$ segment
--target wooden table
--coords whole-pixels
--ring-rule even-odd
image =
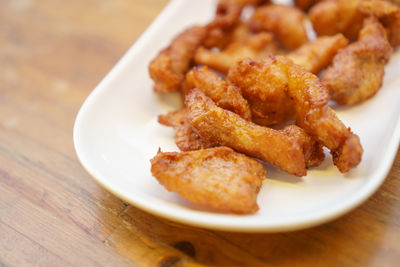
[[[89,93],[162,9],[168,0],[1,0],[0,5],[0,265],[89,266],[97,265],[120,266],[134,264],[156,266],[176,266],[205,264],[263,266],[393,266],[400,263],[400,154],[398,154],[392,169],[383,186],[365,203],[350,213],[333,222],[308,230],[279,234],[247,234],[213,231],[180,225],[154,216],[128,205],[102,188],[87,174],[78,161],[72,144],[72,128],[77,111]]]

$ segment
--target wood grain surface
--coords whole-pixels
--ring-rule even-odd
[[[0,0],[0,266],[122,266],[129,265],[152,266],[244,265],[249,266],[394,266],[400,263],[400,157],[399,153],[384,184],[367,202],[348,214],[332,222],[312,229],[283,234],[245,234],[213,231],[181,225],[151,215],[125,203],[102,188],[87,174],[78,161],[72,144],[72,128],[77,111],[90,92],[163,8],[168,0]]]

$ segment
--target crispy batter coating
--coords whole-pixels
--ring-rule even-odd
[[[180,110],[169,113],[165,115],[159,115],[158,120],[159,123],[168,126],[173,127],[174,131],[174,136],[175,142],[179,149],[183,151],[189,151],[203,149],[213,147],[216,145],[205,141],[201,138],[190,124],[188,118],[188,113],[186,108]]]
[[[333,110],[328,107],[328,91],[314,74],[305,71],[301,66],[294,64],[290,64],[281,59],[283,65],[288,66],[288,93],[295,103],[296,113],[296,124],[303,128],[307,132],[319,140],[325,146],[330,150],[333,157],[333,162],[342,173],[346,172],[355,167],[360,163],[363,151],[360,142],[359,137],[356,135],[340,121]]]
[[[227,0],[230,1],[235,2],[243,6],[245,6],[249,5],[254,6],[269,2],[269,0]],[[221,1],[228,1],[226,0],[218,0]]]
[[[397,5],[398,6],[400,6],[400,0],[387,0],[385,1],[390,2]]]
[[[164,153],[160,151],[157,154],[151,161],[151,171],[153,176],[169,191],[176,192],[182,197],[193,203],[225,212],[231,212],[241,214],[248,214],[255,213],[259,208],[257,204],[257,196],[261,186],[262,180],[266,178],[266,171],[262,164],[257,161],[226,147],[218,147],[196,151],[176,153],[177,152]]]
[[[338,33],[342,33],[351,40],[356,40],[360,29],[362,28],[362,23],[364,16],[358,9],[358,5],[364,0],[326,0],[321,2],[320,2],[312,7],[309,12],[309,17],[318,36],[327,35],[333,35]]]
[[[200,46],[207,34],[207,30],[205,27],[193,26],[182,33],[173,40],[168,48],[161,51],[155,59],[149,64],[149,72],[151,77],[154,81],[154,90],[157,92],[169,92],[178,91],[183,80],[185,72],[189,69],[194,51]]]
[[[294,2],[295,6],[305,11],[306,11],[315,4],[321,1],[322,0],[294,0]]]
[[[323,69],[330,64],[333,58],[338,51],[340,49],[348,45],[348,41],[342,34],[338,34],[333,36],[326,36],[320,37],[313,41],[305,44],[300,47],[294,51],[286,55],[290,59],[295,63],[304,67],[308,71],[317,74]]]
[[[207,48],[216,47],[221,50],[225,48],[229,43],[238,41],[246,39],[251,33],[248,28],[247,24],[239,20],[234,26],[228,29],[223,29],[220,27],[213,27],[215,28],[210,27],[206,38],[203,43],[203,46]]]
[[[275,33],[281,43],[289,50],[295,49],[308,41],[305,29],[303,23],[305,16],[303,12],[299,8],[283,5],[278,5],[272,4],[257,8],[255,12],[249,21],[250,28],[256,32],[263,31],[269,31]]]
[[[390,2],[397,5],[398,6],[400,6],[400,0],[387,0],[385,1]]]
[[[217,47],[222,48],[229,43],[230,38],[234,29],[238,24],[242,24],[240,20],[241,13],[244,7],[249,5],[254,6],[259,5],[269,1],[263,0],[219,0],[218,3],[214,20],[207,26],[209,30],[206,38],[203,45],[208,48],[213,47]]]
[[[229,43],[234,40],[235,36],[239,33],[239,36],[245,29],[245,34],[247,34],[247,30],[245,24],[240,21],[240,17],[242,10],[245,5],[241,1],[229,0],[220,0],[218,4],[215,17],[213,21],[207,25],[208,31],[207,36],[204,41],[202,45],[208,48],[213,47],[217,47],[221,49],[225,47]]]
[[[327,70],[322,80],[328,89],[330,94],[331,98],[341,104],[352,104],[361,102],[375,94],[381,86],[384,73],[384,65],[389,58],[392,50],[385,33],[384,29],[375,17],[371,17],[365,20],[364,26],[360,33],[359,40],[340,51],[333,59],[333,64]]]
[[[201,47],[196,50],[194,57],[195,63],[208,66],[222,73],[227,73],[231,65],[238,60],[246,57],[255,59],[260,58],[268,54],[277,52],[278,46],[272,33],[264,32],[256,34],[252,34],[245,39],[232,42],[222,51]]]
[[[223,146],[227,146],[245,154],[256,157],[264,161],[274,164],[287,172],[298,176],[302,176],[306,175],[306,165],[302,147],[295,139],[282,132],[269,128],[259,126],[242,118],[238,115],[234,113],[216,106],[214,102],[199,90],[195,88],[186,96],[185,103],[189,110],[189,115],[190,123],[204,140],[211,142],[215,142]]]
[[[376,16],[382,22],[383,26],[387,29],[388,33],[388,37],[389,41],[394,48],[400,45],[400,0],[398,5],[386,1],[376,0],[371,1],[364,1],[359,4],[359,9],[362,13]]]
[[[252,120],[257,124],[266,126],[281,123],[294,118],[294,110],[293,105],[286,95],[288,81],[287,80],[287,76],[271,57],[265,57],[265,64],[260,64],[248,59],[244,59],[237,62],[230,68],[227,80],[239,87],[244,97],[249,103],[252,115]],[[252,66],[254,64],[258,67]]]
[[[239,88],[225,81],[216,73],[210,70],[206,67],[196,67],[187,73],[186,78],[186,88],[197,88],[207,95],[209,97],[220,107],[231,111],[236,113],[242,117],[247,120],[251,120],[251,113],[248,102],[244,99]]]
[[[243,7],[243,5],[237,1],[231,0],[219,0],[218,3],[214,20],[207,27],[214,28],[227,29],[235,25],[239,20]]]
[[[281,130],[285,134],[293,138],[299,143],[303,150],[305,156],[306,164],[307,168],[312,167],[318,166],[321,164],[325,157],[323,150],[323,145],[320,143],[313,137],[308,134],[301,128],[295,125],[290,125]]]
[[[341,172],[346,172],[359,164],[362,154],[362,149],[358,137],[351,132],[337,117],[334,111],[328,107],[328,91],[314,74],[305,71],[303,67],[295,64],[290,60],[281,56],[271,56],[260,62],[246,60],[242,60],[236,64],[241,66],[238,68],[241,75],[241,79],[249,82],[241,87],[243,94],[247,89],[244,87],[248,87],[252,90],[264,90],[260,95],[262,95],[266,92],[263,88],[270,88],[276,86],[280,86],[278,92],[283,96],[287,96],[288,107],[291,107],[295,109],[296,124],[303,128],[306,132],[314,137],[323,145],[330,149],[333,156],[334,163]],[[272,79],[261,79],[258,77],[269,77],[271,72],[276,77],[280,77],[279,83]]]

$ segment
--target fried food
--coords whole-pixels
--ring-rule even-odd
[[[288,68],[289,84],[289,96],[293,98],[296,110],[296,123],[310,134],[316,138],[331,151],[334,163],[341,172],[346,172],[355,167],[360,163],[363,151],[360,142],[359,137],[356,135],[340,121],[333,110],[328,107],[328,91],[319,80],[317,76],[306,71],[298,65],[293,64]]]
[[[208,33],[206,38],[203,43],[203,46],[207,48],[217,48],[223,50],[229,43],[241,41],[247,38],[251,33],[248,28],[247,24],[241,21],[239,21],[232,27],[228,29],[223,29],[219,27],[211,28]]]
[[[229,36],[232,28],[233,28],[238,24],[240,24],[240,18],[242,10],[246,5],[255,6],[269,1],[261,0],[219,0],[218,3],[214,20],[207,26],[209,30],[208,35],[204,43],[205,47],[220,47],[221,42],[226,44],[225,41],[229,38],[226,38],[227,34]]]
[[[165,115],[160,115],[158,118],[158,122],[163,125],[173,127],[174,131],[174,136],[175,142],[179,149],[183,151],[189,151],[203,149],[213,147],[217,145],[215,144],[204,141],[197,133],[191,125],[188,119],[188,113],[186,108],[180,110],[169,113]]]
[[[304,13],[299,8],[283,5],[278,5],[272,4],[257,8],[249,21],[249,24],[252,30],[257,32],[264,31],[269,31],[274,33],[285,48],[292,50],[297,48],[307,42],[308,40],[303,22],[305,17]]]
[[[249,5],[254,6],[269,2],[269,0],[227,0],[230,1],[235,2],[243,6],[245,6]],[[227,1],[225,0],[219,0],[222,1]]]
[[[169,191],[176,192],[182,197],[193,203],[221,211],[230,212],[241,214],[248,214],[255,213],[259,208],[257,204],[257,196],[261,186],[262,180],[266,178],[266,171],[262,164],[257,161],[226,147],[218,147],[196,151],[176,153],[177,152],[164,153],[159,150],[157,154],[151,161],[151,171],[153,176]]]
[[[302,147],[299,144],[295,139],[282,132],[269,128],[259,126],[242,118],[238,115],[230,111],[217,107],[214,102],[199,90],[195,88],[186,96],[185,103],[189,111],[189,119],[191,124],[203,139],[209,142],[215,142],[223,146],[227,146],[232,148],[239,152],[255,157],[275,165],[288,172],[297,176],[302,176],[306,175],[306,165]]]
[[[325,157],[323,150],[323,145],[319,142],[313,137],[308,134],[301,128],[295,125],[289,125],[280,131],[297,141],[301,147],[302,147],[306,162],[306,168],[319,166],[321,164]]]
[[[295,6],[303,10],[303,11],[307,11],[310,7],[317,3],[321,1],[322,0],[294,0],[294,2]]]
[[[175,38],[171,43],[169,47],[161,51],[155,59],[149,64],[149,72],[151,77],[154,81],[154,90],[157,92],[171,92],[178,91],[184,78],[185,72],[189,69],[192,59],[194,51],[200,46],[207,34],[207,30],[205,27],[195,26],[188,29]]]
[[[230,43],[224,50],[220,51],[212,49],[207,49],[203,47],[198,48],[194,56],[194,59],[197,64],[206,65],[222,73],[227,73],[231,65],[236,61],[242,58],[247,57],[255,59],[260,58],[270,53],[274,53],[279,49],[272,33],[263,32],[256,34],[252,34],[243,40],[238,40]]]
[[[330,64],[333,58],[338,51],[340,49],[348,45],[348,40],[340,33],[333,36],[326,36],[320,37],[313,41],[305,44],[300,47],[294,51],[286,55],[290,59],[295,63],[304,67],[308,71],[317,74],[323,69]]]
[[[390,2],[398,6],[400,6],[400,0],[387,0],[385,1]]]
[[[244,99],[239,88],[225,81],[216,73],[210,70],[206,67],[196,67],[187,73],[186,78],[186,88],[192,89],[193,88],[197,88],[209,97],[220,107],[231,111],[238,114],[243,118],[247,120],[251,120],[251,113],[248,102]]]
[[[400,45],[400,6],[386,1],[376,0],[372,0],[370,1],[364,1],[359,4],[359,9],[362,13],[376,16],[387,30],[388,35],[388,39],[392,46],[396,47]]]
[[[361,102],[375,94],[381,86],[384,73],[384,66],[390,56],[392,49],[386,37],[385,30],[376,18],[371,17],[365,20],[363,29],[361,30],[358,41],[341,50],[333,59],[333,64],[327,70],[322,80],[328,89],[332,99],[341,104],[352,104]]]
[[[364,16],[358,9],[359,4],[364,0],[327,0],[320,2],[312,7],[309,12],[309,17],[318,36],[327,35],[333,35],[338,33],[342,33],[346,37],[351,40],[356,40],[359,32],[362,27],[362,23]]]
[[[247,85],[243,84],[242,90],[244,94],[248,90],[245,85],[255,91],[253,95],[257,94],[256,90],[260,91],[259,95],[264,95],[266,90],[262,88],[270,88],[278,85],[280,97],[287,95],[288,108],[292,107],[295,111],[296,124],[305,130],[309,134],[315,138],[323,145],[330,149],[334,163],[341,172],[346,172],[358,165],[361,160],[362,152],[362,148],[358,137],[349,130],[337,117],[334,111],[328,107],[328,91],[314,74],[305,71],[303,67],[295,64],[290,60],[283,56],[271,56],[260,62],[257,62],[245,59],[235,64],[239,67],[232,67],[233,74],[241,75],[241,79],[247,81]],[[259,77],[266,77],[272,75],[280,78],[276,84],[276,79],[259,79]],[[235,76],[230,74],[227,76],[231,79]]]
[[[282,71],[280,66],[270,57],[263,59],[267,61],[263,64],[259,64],[256,62],[248,59],[244,59],[237,62],[232,66],[226,79],[239,87],[244,97],[249,103],[252,115],[252,120],[257,124],[266,126],[281,123],[294,118],[295,113],[292,102],[288,98],[287,93],[287,86],[288,82],[286,73]],[[253,70],[257,68],[257,72]]]
[[[317,4],[311,9],[309,14],[314,28],[318,35],[330,35],[338,33],[342,33],[351,40],[356,40],[359,32],[363,25],[363,20],[369,16],[373,15],[380,19],[381,23],[385,26],[388,31],[388,39],[393,47],[400,45],[400,12],[399,1],[367,0],[328,0]]]
[[[208,31],[207,36],[204,41],[203,45],[208,48],[213,47],[217,47],[222,48],[230,42],[233,33],[237,25],[240,24],[240,18],[243,7],[245,6],[244,1],[226,0],[219,0],[218,3],[215,17],[213,21],[207,25]]]
[[[227,29],[231,27],[236,23],[238,22],[243,8],[244,7],[239,1],[231,0],[219,0],[218,3],[214,20],[207,27],[214,28]]]

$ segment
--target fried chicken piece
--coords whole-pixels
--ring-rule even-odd
[[[241,1],[229,0],[220,0],[217,7],[216,11],[216,15],[213,21],[207,25],[208,31],[207,36],[204,41],[203,44],[206,48],[217,47],[221,49],[225,47],[229,43],[230,43],[237,33],[241,34],[245,24],[240,21],[240,17],[242,10],[245,5]]]
[[[216,11],[216,15],[213,21],[207,25],[209,30],[206,38],[203,44],[206,48],[215,47],[222,48],[229,43],[229,37],[232,33],[232,29],[236,27],[237,24],[240,24],[240,19],[241,13],[244,7],[249,6],[256,6],[267,2],[269,1],[263,0],[219,0]]]
[[[222,51],[219,51],[211,49],[207,49],[203,47],[199,47],[195,52],[194,59],[197,64],[206,65],[222,73],[227,73],[231,65],[236,61],[242,58],[247,57],[257,59],[255,58],[260,58],[270,53],[274,53],[278,50],[278,46],[274,39],[273,33],[263,32],[257,34],[253,34],[243,40],[239,40],[231,43]]]
[[[263,4],[269,2],[269,0],[227,0],[230,1],[235,2],[243,6],[249,6],[247,5],[254,6],[255,6]],[[227,1],[225,0],[219,0],[222,1]]]
[[[178,91],[184,78],[184,74],[189,68],[195,50],[200,46],[207,34],[207,30],[205,27],[195,26],[186,30],[174,39],[171,43],[169,47],[161,51],[155,59],[149,64],[149,72],[151,77],[154,81],[154,90],[159,93],[166,92],[171,92]]]
[[[281,123],[294,118],[295,113],[293,105],[286,94],[288,81],[287,80],[287,76],[276,63],[272,61],[270,57],[265,57],[269,64],[259,64],[248,59],[244,59],[237,62],[230,68],[227,80],[239,87],[244,97],[249,103],[252,115],[252,120],[257,124],[266,126]],[[252,64],[256,64],[259,68],[257,71],[253,71]]]
[[[400,7],[397,5],[386,1],[376,0],[369,1],[364,1],[359,4],[359,9],[362,13],[376,16],[387,30],[388,34],[388,39],[392,46],[396,47],[400,45]]]
[[[222,48],[230,42],[233,32],[235,32],[235,29],[238,24],[240,25],[240,18],[242,10],[247,4],[249,4],[256,1],[247,1],[225,0],[219,0],[218,3],[215,17],[213,21],[207,25],[208,31],[207,36],[204,40],[203,45],[208,48],[213,47],[217,47]]]
[[[303,10],[304,11],[306,11],[315,4],[321,1],[322,0],[294,0],[294,2],[295,6]]]
[[[390,2],[397,5],[398,6],[400,6],[400,0],[386,0],[384,1]]]
[[[333,162],[342,173],[346,172],[355,167],[360,163],[363,151],[360,141],[358,136],[351,132],[350,128],[348,128],[341,122],[332,109],[328,107],[328,91],[321,82],[313,73],[307,72],[299,65],[286,63],[282,59],[282,63],[287,66],[288,78],[288,94],[293,100],[295,104],[296,114],[296,123],[308,133],[316,138],[325,146],[330,150],[333,158]]]
[[[275,33],[281,43],[289,50],[295,49],[308,41],[308,40],[305,28],[303,24],[305,17],[304,13],[299,8],[283,5],[278,5],[272,4],[257,8],[249,21],[249,24],[252,30],[257,32],[264,31],[269,31]]]
[[[223,50],[229,43],[241,41],[245,40],[251,33],[248,28],[247,24],[239,20],[234,26],[228,29],[223,29],[219,27],[211,28],[208,33],[206,38],[203,43],[203,47],[210,48],[215,47],[221,50]]]
[[[333,59],[333,64],[327,70],[322,80],[328,89],[332,99],[341,104],[352,104],[361,102],[375,94],[381,86],[384,73],[384,66],[390,56],[392,49],[388,41],[383,27],[376,18],[371,17],[365,20],[364,26],[360,33],[358,41],[341,50]]]
[[[295,63],[304,67],[308,71],[317,74],[323,69],[330,64],[333,58],[338,51],[340,49],[348,45],[348,41],[342,34],[338,34],[333,36],[326,36],[320,37],[313,41],[305,44],[300,47],[294,51],[286,55],[290,59]]]
[[[188,113],[186,108],[180,110],[171,112],[165,115],[159,115],[158,122],[163,125],[173,127],[174,131],[174,136],[175,142],[179,149],[183,151],[189,151],[203,149],[213,147],[217,145],[215,144],[204,141],[197,133],[194,129],[190,124],[188,118]]]
[[[185,103],[189,111],[189,119],[191,124],[203,139],[209,142],[215,142],[223,146],[227,146],[232,148],[239,152],[256,157],[279,167],[287,172],[298,176],[302,176],[306,175],[306,165],[302,147],[294,138],[274,129],[259,126],[242,118],[238,115],[230,111],[217,107],[214,102],[199,90],[195,88],[186,96]]]
[[[296,123],[308,133],[319,141],[323,145],[330,149],[335,164],[341,172],[346,172],[359,164],[362,154],[362,148],[360,144],[358,136],[352,133],[337,117],[334,111],[328,107],[328,91],[314,74],[305,71],[303,67],[295,64],[290,60],[283,56],[271,56],[260,62],[251,61],[246,59],[238,62],[231,70],[232,72],[227,76],[231,80],[236,75],[240,75],[241,79],[248,82],[241,87],[244,95],[247,90],[254,90],[254,95],[256,95],[258,90],[260,95],[264,95],[267,91],[262,88],[269,88],[279,85],[279,93],[281,97],[287,96],[288,107],[294,108],[294,112]],[[276,77],[280,77],[279,83],[274,79],[259,79],[259,77],[266,77],[272,75]]]
[[[219,0],[218,3],[214,20],[207,26],[212,29],[214,28],[227,29],[235,25],[239,20],[242,10],[244,6],[238,1],[232,0]]]
[[[364,16],[358,9],[359,4],[364,0],[327,0],[320,2],[312,7],[309,12],[309,17],[318,36],[327,35],[333,35],[338,33],[342,33],[346,37],[351,40],[356,40],[358,33],[362,27],[362,23]]]
[[[227,147],[217,147],[213,148],[179,153],[173,152],[167,153],[159,151],[155,157],[151,160],[151,170],[152,174],[158,181],[162,185],[169,191],[176,192],[182,197],[193,203],[221,211],[242,214],[248,214],[255,213],[259,208],[257,204],[257,196],[262,184],[262,180],[266,178],[266,173],[265,169],[261,163],[242,154],[238,153]]]
[[[220,107],[231,111],[236,113],[246,120],[251,120],[251,113],[248,102],[244,99],[241,93],[239,88],[225,81],[216,73],[210,70],[206,67],[196,67],[187,73],[186,78],[187,88],[197,88],[207,95],[209,97]]]
[[[302,147],[306,162],[306,168],[319,166],[321,164],[325,157],[323,150],[323,145],[320,143],[313,137],[308,134],[301,128],[295,125],[289,125],[280,131],[289,136],[294,138],[299,144]]]

